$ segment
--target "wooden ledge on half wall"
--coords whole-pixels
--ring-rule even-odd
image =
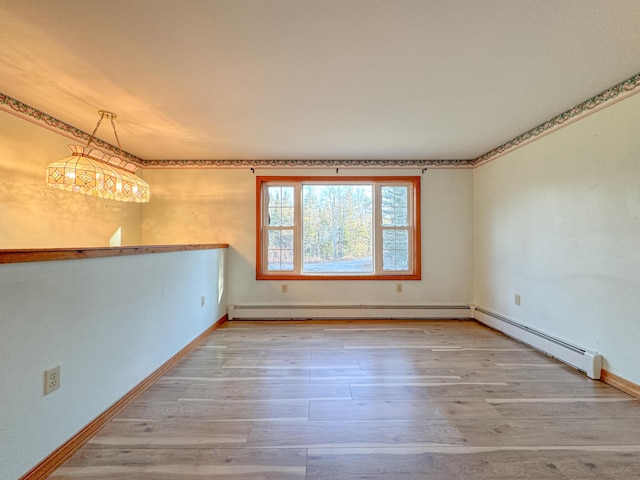
[[[0,250],[0,264],[32,262],[50,261],[71,260],[145,254],[158,253],[165,253],[183,251],[204,250],[228,248],[230,246],[224,242],[220,244],[187,244],[165,245],[150,245],[107,247],[69,248],[23,249],[14,249]]]

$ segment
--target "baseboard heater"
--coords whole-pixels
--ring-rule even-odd
[[[381,305],[333,305],[329,306],[309,305],[228,305],[228,320],[296,320],[319,319],[355,319],[359,318],[370,319],[427,319],[431,318],[454,319],[467,319],[472,317],[470,305],[417,305],[413,306]]]
[[[478,307],[474,307],[476,320],[511,337],[547,354],[584,372],[592,379],[600,379],[602,364],[602,356],[596,352],[590,351],[527,326],[491,311]]]

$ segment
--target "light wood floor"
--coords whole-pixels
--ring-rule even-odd
[[[229,322],[216,332],[117,417],[51,477],[57,479],[209,479],[336,480],[351,479],[386,480],[553,479],[640,479],[640,401],[587,377],[534,350],[471,321],[327,322]]]

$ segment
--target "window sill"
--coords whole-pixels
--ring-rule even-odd
[[[377,281],[381,280],[392,281],[396,281],[400,280],[404,281],[421,280],[421,273],[401,274],[386,274],[354,275],[329,275],[321,274],[317,275],[311,274],[302,275],[296,274],[271,274],[256,273],[256,280],[263,280],[280,281],[284,280],[291,281],[339,281],[346,280],[351,281],[355,280],[360,281]]]

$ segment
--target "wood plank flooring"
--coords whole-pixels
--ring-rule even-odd
[[[640,401],[597,381],[473,321],[429,321],[228,322],[101,430],[97,435],[52,475],[52,479],[211,480],[335,480],[358,479],[376,480],[595,479],[640,479]]]

